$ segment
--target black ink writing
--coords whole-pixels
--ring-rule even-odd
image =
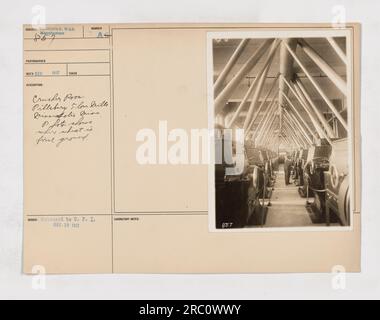
[[[100,119],[109,106],[109,102],[105,100],[99,101],[92,99],[88,99],[81,95],[76,95],[72,93],[68,93],[63,95],[56,93],[49,96],[41,96],[35,95],[32,99],[32,113],[33,119],[37,126],[35,132],[36,136],[35,140],[37,145],[53,145],[57,147],[73,143],[81,143],[87,141],[95,130],[97,121]]]

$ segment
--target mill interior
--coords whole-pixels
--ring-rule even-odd
[[[350,214],[349,143],[349,110],[348,62],[346,37],[336,38],[242,39],[217,39],[213,40],[215,127],[223,133],[228,129],[244,129],[244,170],[238,174],[230,174],[228,170],[232,163],[223,159],[215,168],[216,206],[216,228],[302,227],[323,226],[349,226],[351,222]],[[239,157],[236,138],[231,138],[232,152],[235,159]],[[223,136],[224,144],[230,138]]]

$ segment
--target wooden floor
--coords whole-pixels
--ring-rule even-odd
[[[286,186],[285,183],[285,176],[283,166],[280,166],[280,170],[277,174],[277,178],[274,187],[274,189],[271,200],[272,206],[269,207],[267,219],[265,226],[273,228],[280,227],[310,227],[314,226],[306,209],[306,199],[300,197],[297,187],[293,184]]]

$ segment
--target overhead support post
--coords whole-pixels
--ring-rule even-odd
[[[295,145],[299,148],[303,146],[302,145],[299,140],[299,139],[295,137],[293,133],[289,129],[287,124],[284,120],[283,125],[283,127],[285,131],[287,136],[294,141]]]
[[[289,136],[286,134],[286,130],[285,129],[286,139],[291,142],[293,143],[291,144],[293,147],[294,148],[299,147],[299,143],[298,145],[297,141],[295,141],[293,137]]]
[[[284,108],[284,113],[292,120],[301,131],[303,134],[303,135],[307,141],[309,145],[313,145],[313,141],[310,138],[308,134],[301,123],[300,123],[296,117],[285,109]]]
[[[302,133],[295,129],[298,129],[297,125],[292,121],[291,120],[285,113],[284,115],[284,120],[288,123],[289,127],[292,131],[295,136],[297,136],[300,141],[302,141],[302,143],[305,147],[306,146],[309,144],[305,137],[302,134]]]
[[[278,74],[273,83],[265,98],[264,99],[256,112],[253,117],[250,124],[247,129],[246,131],[249,132],[251,129],[261,111],[262,111],[263,107],[267,101],[275,86],[277,81],[278,81],[279,77],[280,74]],[[274,101],[274,97],[278,94],[276,93],[273,98],[272,102]]]
[[[290,83],[286,81],[286,83],[291,90],[293,95],[295,96],[298,102],[306,112],[308,115],[312,123],[318,134],[318,138],[325,137],[326,134],[321,126],[314,117],[305,100],[303,100],[299,93],[295,91],[295,90]]]
[[[271,124],[268,128],[268,129],[267,133],[263,136],[264,145],[267,145],[267,143],[272,137],[275,134],[276,128],[278,117],[279,116],[275,116],[275,117],[271,123]]]
[[[270,90],[265,98],[254,115],[253,116],[251,121],[250,124],[246,130],[246,135],[251,130],[260,113],[262,112],[263,108],[269,97],[269,96],[274,88],[276,83],[278,79],[278,77],[277,77],[272,85],[271,89]],[[272,100],[269,104],[268,108],[269,108],[276,102],[275,97],[276,97],[278,93],[275,93]]]
[[[265,142],[265,146],[268,146],[266,147],[271,148],[273,145],[278,143],[278,132],[279,124],[277,119],[275,122],[275,124],[272,129],[271,137],[266,141]],[[278,147],[277,145],[275,149],[278,149]],[[277,118],[278,120],[278,117]]]
[[[281,144],[289,145],[289,147],[294,147],[295,145],[293,141],[289,138],[286,135],[284,131],[282,131],[281,134],[280,138],[281,140]]]
[[[273,130],[273,132],[270,135],[266,141],[265,140],[263,145],[267,147],[269,149],[273,150],[273,146],[275,143],[276,139],[276,135]]]
[[[309,104],[312,108],[317,116],[320,122],[321,122],[329,137],[330,138],[335,138],[335,134],[332,128],[329,124],[327,120],[311,98],[306,89],[302,83],[300,79],[297,79],[295,83],[296,87],[298,86],[298,87],[301,91],[304,97],[305,97]]]
[[[289,144],[289,145],[294,147],[295,145],[293,141],[283,134],[281,137],[282,137],[282,138],[285,142],[285,143]]]
[[[348,62],[346,54],[344,52],[338,44],[333,37],[326,37],[327,40],[340,58],[344,64],[348,65]]]
[[[283,126],[288,130],[288,134],[291,134],[296,141],[298,142],[298,146],[301,147],[306,148],[305,142],[298,136],[295,133],[292,129],[288,122],[289,122],[285,116],[284,119]]]
[[[285,43],[285,47],[286,46],[288,50],[294,58],[297,63],[301,68],[315,88],[330,108],[335,115],[339,120],[344,128],[348,131],[348,127],[347,123],[343,118],[334,105],[322,89],[321,87],[315,80],[311,75],[304,65],[297,56],[295,52]]]
[[[270,138],[265,144],[266,145],[273,150],[273,149],[277,149],[277,147],[276,148],[272,148],[272,147],[275,143],[277,146],[278,141],[278,134],[276,134],[275,130],[274,130]]]
[[[298,140],[302,145],[304,147],[306,147],[308,144],[306,140],[302,135],[301,133],[296,130],[295,129],[295,125],[290,121],[288,117],[284,114],[284,122],[283,124],[287,126],[287,127],[290,131]]]
[[[274,111],[263,125],[255,140],[256,142],[261,141],[266,132],[267,128],[271,125],[274,120],[276,116],[276,114]]]
[[[285,80],[285,82],[288,86],[292,92],[293,94],[297,99],[300,105],[301,105],[308,115],[314,127],[317,131],[319,136],[319,138],[326,138],[329,142],[331,145],[331,140],[326,133],[323,128],[321,124],[316,120],[314,115],[311,110],[310,110],[306,100],[303,97],[301,92],[299,92],[297,87],[293,88],[293,87],[289,82]]]
[[[301,47],[308,57],[323,71],[339,90],[340,90],[346,97],[348,93],[348,89],[346,81],[319,55],[305,40],[300,40],[299,43]]]
[[[274,123],[277,118],[277,116],[275,112],[273,115],[261,132],[261,134],[260,135],[256,141],[259,145],[261,143],[267,138],[270,131]]]
[[[281,42],[276,40],[273,44],[270,52],[263,66],[259,72],[257,78],[260,78],[251,103],[243,126],[244,130],[248,130],[247,129],[251,121],[254,111],[263,89],[264,84],[272,63],[277,49]]]
[[[287,135],[286,131],[284,129],[283,131],[283,135],[282,137],[285,142],[286,143],[291,147],[295,148],[297,145],[293,138]]]
[[[243,99],[239,105],[232,118],[226,127],[231,128],[240,114],[248,100],[253,93],[253,92],[256,87],[256,83],[257,85],[258,86],[262,86],[266,79],[267,71],[268,69],[269,71],[269,66],[267,66],[264,72],[258,74],[254,81],[249,88]]]
[[[218,77],[214,85],[214,91],[215,93],[219,92],[222,88],[225,82],[225,81],[238,60],[241,56],[250,40],[248,39],[243,39],[238,46],[232,55],[224,68]]]
[[[280,92],[284,92],[286,94],[288,93],[288,89],[285,84],[283,80],[283,78],[287,79],[289,80],[293,78],[294,74],[294,69],[293,67],[294,63],[294,59],[290,54],[287,49],[284,43],[286,42],[293,50],[296,50],[297,46],[297,39],[291,38],[287,39],[282,39],[283,43],[281,44],[280,55],[280,70],[281,76],[280,80],[279,85]],[[280,106],[284,105],[283,97],[280,94],[279,98],[279,102]]]
[[[260,142],[261,145],[264,146],[268,147],[267,141],[271,139],[273,134],[272,130],[274,126],[275,122],[276,124],[276,119],[275,117],[274,121],[273,121],[268,129],[267,133],[264,135]]]
[[[267,120],[269,116],[270,116],[274,109],[275,101],[273,100],[267,108],[267,110],[265,114],[260,121],[256,129],[254,130],[253,134],[254,138],[260,131],[262,127]],[[247,132],[246,133],[247,135]]]
[[[298,136],[303,142],[306,147],[309,146],[313,145],[313,142],[309,142],[311,141],[307,139],[302,132],[303,131],[295,130],[294,129],[299,127],[298,126],[295,122],[294,122],[292,118],[288,117],[290,116],[286,114],[284,114],[284,116],[286,119],[291,128],[293,128],[293,130],[294,134]]]
[[[240,103],[233,116],[227,125],[227,128],[231,128],[239,116],[244,107],[248,100],[250,96],[251,96],[256,85],[256,81],[258,78],[255,79],[255,80],[248,89],[248,90]]]
[[[313,123],[313,125],[317,126],[317,130],[319,131],[320,137],[325,139],[331,144],[333,144],[329,135],[326,131],[323,126],[318,120],[316,115],[314,116],[313,110],[311,110],[308,102],[300,89],[297,85],[294,85],[294,87],[300,99],[303,103],[305,110],[308,110],[309,113]]]
[[[257,50],[249,59],[233,78],[224,88],[220,93],[215,100],[215,112],[216,114],[220,112],[226,104],[230,98],[233,93],[241,82],[254,67],[270,46],[276,39],[269,39],[265,40]]]
[[[292,108],[294,112],[302,122],[305,127],[306,127],[309,132],[313,137],[314,139],[318,139],[318,138],[315,133],[311,130],[310,126],[307,124],[305,120],[301,115],[295,106],[285,93],[282,93],[282,94],[287,102],[288,105]]]
[[[266,114],[262,119],[259,125],[255,130],[253,134],[253,136],[255,139],[261,136],[263,130],[266,126],[267,124],[275,114],[276,105],[274,104],[272,104],[271,108],[268,108],[268,110]]]

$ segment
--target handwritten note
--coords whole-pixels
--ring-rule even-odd
[[[76,95],[72,93],[67,93],[63,95],[56,93],[49,97],[34,95],[32,101],[32,108],[33,120],[36,124],[37,129],[35,132],[35,141],[37,145],[44,145],[49,144],[58,147],[70,143],[82,143],[87,141],[96,128],[96,122],[109,107],[109,102],[105,100],[101,101],[97,101],[80,95]]]

